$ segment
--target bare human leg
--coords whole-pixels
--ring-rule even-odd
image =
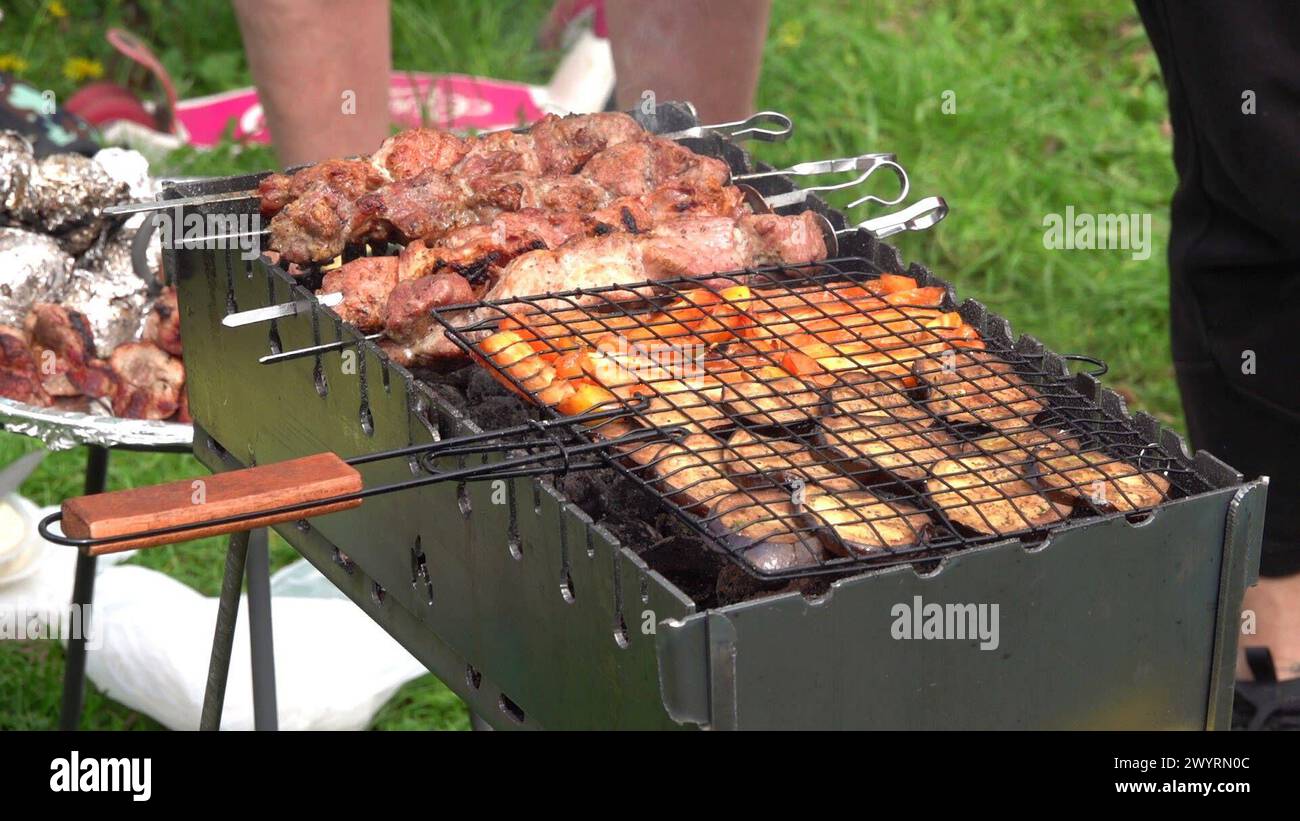
[[[385,0],[233,0],[251,70],[256,83],[279,158],[285,166],[371,151],[389,134],[388,86],[391,63],[389,3]]]
[[[652,91],[658,101],[688,100],[694,103],[701,118],[707,122],[738,120],[752,113],[770,12],[770,0],[676,0],[671,3],[655,3],[642,0],[607,0],[606,11],[617,76],[616,98],[619,108],[630,109],[639,104],[645,91]]]

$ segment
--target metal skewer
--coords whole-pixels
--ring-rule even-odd
[[[342,303],[344,296],[341,292],[321,294],[314,302],[307,299],[233,313],[223,318],[222,324],[227,327],[239,327],[297,315],[310,309],[314,303],[327,307],[333,307]]]
[[[732,178],[733,182],[749,182],[766,178],[786,176],[812,176],[853,171],[860,172],[856,178],[842,183],[811,186],[784,193],[760,197],[769,209],[804,203],[811,194],[852,188],[866,183],[871,176],[881,169],[888,169],[894,172],[900,183],[900,193],[892,199],[884,199],[872,194],[866,195],[850,203],[845,207],[852,208],[870,202],[888,206],[896,205],[905,199],[910,191],[910,182],[905,169],[896,162],[896,155],[889,153],[870,153],[854,157],[801,163],[785,169],[737,175]],[[744,184],[748,200],[754,189]]]

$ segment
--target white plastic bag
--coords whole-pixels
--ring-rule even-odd
[[[364,729],[400,685],[427,672],[423,666],[303,559],[278,571],[272,578],[272,616],[279,727],[283,729]],[[218,602],[157,571],[118,563],[130,553],[102,557],[96,577],[92,625],[99,633],[87,654],[87,675],[106,695],[175,729],[198,728]],[[74,550],[49,544],[41,572],[0,592],[0,604],[65,608],[71,596]],[[247,608],[241,600],[221,729],[253,729],[252,691]]]

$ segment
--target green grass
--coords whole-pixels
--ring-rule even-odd
[[[919,260],[1056,350],[1096,355],[1111,362],[1107,382],[1168,423],[1182,425],[1167,342],[1166,272],[1167,204],[1174,185],[1164,98],[1156,62],[1129,0],[1068,4],[1043,0],[837,0],[815,3],[775,3],[758,104],[791,113],[798,129],[789,144],[751,146],[760,158],[777,164],[866,151],[894,151],[911,174],[915,197],[943,194],[953,208],[948,220],[929,233],[896,237],[908,260]],[[64,0],[70,16],[55,21],[36,0],[10,2],[0,33],[0,55],[17,54],[28,61],[23,77],[65,98],[76,86],[61,75],[68,56],[98,58],[119,81],[122,77],[100,33],[106,25],[124,21],[153,44],[187,97],[249,82],[233,14],[226,0],[178,3],[138,2],[112,5]],[[549,3],[394,0],[394,65],[411,70],[458,71],[536,82],[545,80],[555,59],[532,48],[533,35]],[[0,727],[50,727],[55,720],[62,663],[58,649],[5,642],[0,650]],[[1044,214],[1061,213],[1071,204],[1080,213],[1152,213],[1154,239],[1150,259],[1136,262],[1125,252],[1047,250],[1042,242]],[[465,710],[445,688],[427,676],[402,689],[375,720],[381,728],[467,727]],[[146,552],[133,561],[166,571],[211,596],[219,587],[223,544],[211,541]],[[170,172],[217,174],[255,170],[272,164],[268,151],[230,146],[206,154],[179,152],[168,163]],[[188,457],[114,454],[114,488],[188,476],[201,468]],[[53,454],[23,490],[44,505],[79,491],[82,453]],[[88,701],[87,726],[123,728],[152,726],[150,722],[92,692]],[[0,434],[0,465],[32,446],[27,440]],[[292,555],[279,541],[273,557],[278,565]],[[944,113],[945,91],[956,104],[956,113]]]

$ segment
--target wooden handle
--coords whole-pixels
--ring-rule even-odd
[[[89,555],[99,555],[131,549],[164,545],[207,536],[225,534],[360,506],[360,499],[321,505],[287,513],[271,513],[235,523],[203,526],[205,522],[324,499],[359,491],[364,486],[359,472],[332,453],[323,453],[292,460],[215,474],[211,476],[76,498],[62,503],[62,532],[69,537],[102,539],[179,526],[198,525],[183,532],[150,536],[88,548]]]

